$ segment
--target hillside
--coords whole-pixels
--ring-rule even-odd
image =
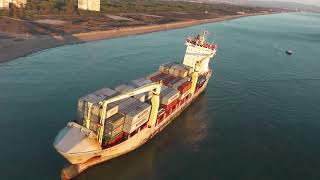
[[[82,11],[77,9],[77,5],[75,0],[66,2],[53,0],[30,0],[25,8],[19,8],[15,7],[9,10],[1,10],[0,14],[5,17],[0,18],[0,32],[14,33],[19,34],[46,35],[62,35],[101,30],[107,30],[124,27],[142,26],[156,24],[163,24],[173,22],[208,19],[212,19],[225,16],[237,15],[239,11],[249,14],[263,11],[263,8],[247,7],[228,4],[213,4],[182,2],[175,2],[151,0],[108,0],[102,1],[101,8],[101,12],[96,12]]]

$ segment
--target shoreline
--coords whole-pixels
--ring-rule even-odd
[[[23,40],[15,41],[8,41],[0,44],[0,64],[6,62],[13,60],[20,57],[24,57],[29,55],[43,50],[57,47],[61,46],[68,45],[83,43],[95,41],[110,39],[132,35],[137,35],[155,32],[174,29],[178,29],[198,25],[219,22],[245,17],[271,14],[273,13],[255,13],[253,14],[237,15],[218,17],[219,18],[197,20],[183,21],[164,24],[160,24],[144,26],[130,27],[126,27],[122,28],[103,31],[94,31],[82,33],[75,34],[66,36],[55,36],[43,35],[27,37],[22,37]]]

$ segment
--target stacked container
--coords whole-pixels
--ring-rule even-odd
[[[123,127],[123,131],[129,134],[136,130],[148,121],[151,109],[151,105],[146,103],[144,103],[136,107],[121,112],[125,115],[125,122]]]
[[[156,82],[161,82],[165,85],[168,85],[169,84],[177,78],[177,77],[174,76],[169,74],[161,73],[154,76],[151,76],[150,79],[151,81]]]
[[[141,79],[138,79],[131,81],[133,86],[139,88],[137,87],[141,87],[148,84],[152,83],[152,81],[148,79],[144,78],[139,78]],[[153,94],[150,90],[149,92],[144,93],[137,96],[137,99],[138,99],[142,102],[145,102],[145,100],[151,99],[151,98]],[[144,96],[144,101],[141,101],[142,100],[138,98],[138,97],[139,97],[143,98]]]
[[[104,134],[104,138],[107,140],[111,140],[115,138],[115,137],[119,135],[123,132],[124,116],[121,114],[118,113],[114,115],[106,120],[105,125]]]
[[[155,72],[147,76],[146,75],[146,79],[151,80],[151,76],[152,77],[156,76],[162,73],[158,71],[156,72]]]
[[[171,88],[166,88],[160,95],[161,107],[165,109],[165,111],[168,111],[172,109],[177,103],[179,99],[180,93],[178,90]]]
[[[177,88],[186,82],[188,82],[190,79],[190,77],[184,77],[186,78],[180,79],[181,80],[174,82],[176,83],[170,84],[172,88],[177,89],[179,89]]]
[[[91,102],[93,104],[91,108],[91,115],[90,113],[91,118],[90,121],[92,121],[92,125],[91,125],[94,129],[95,125],[94,123],[98,123],[100,120],[100,112],[101,106],[98,102],[108,99],[117,94],[114,90],[108,88],[104,88],[86,96],[82,97],[78,100],[78,110],[79,118],[78,123],[82,125],[83,125],[83,121],[88,115],[88,109],[87,102]],[[110,117],[118,112],[118,106],[109,104],[107,107],[106,112],[106,118]]]
[[[184,78],[185,77],[192,73],[193,69],[194,68],[185,65],[176,63],[175,62],[173,62],[168,63],[160,65],[159,70],[159,71],[163,73],[172,75],[172,76]]]
[[[183,99],[191,93],[190,91],[191,89],[192,83],[188,81],[184,83],[179,86],[178,89],[179,90],[181,94],[180,99],[181,100]]]
[[[133,85],[122,84],[122,85],[117,86],[115,89],[116,91],[120,93],[124,93],[134,90],[136,87]],[[145,102],[145,94],[143,93],[141,94],[135,95],[134,98],[137,99],[142,102]]]

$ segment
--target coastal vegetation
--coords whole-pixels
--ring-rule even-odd
[[[84,11],[77,8],[77,0],[29,0],[25,7],[20,8],[12,4],[11,4],[9,9],[4,9],[0,10],[0,15],[4,16],[8,16],[18,18],[31,18],[43,15],[82,15],[97,16],[102,15],[106,13],[121,13],[154,12],[214,12],[225,15],[231,15],[237,12],[241,11],[250,12],[254,12],[263,8],[245,7],[227,4],[216,4],[196,3],[186,2],[170,1],[148,0],[101,0],[101,12]]]

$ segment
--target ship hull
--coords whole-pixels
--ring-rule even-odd
[[[63,156],[72,164],[80,164],[85,163],[91,159],[96,158],[97,163],[104,162],[132,151],[141,146],[153,137],[163,129],[169,124],[178,116],[204,91],[211,76],[211,72],[207,76],[206,81],[200,89],[189,99],[182,105],[177,108],[173,113],[168,116],[160,123],[156,126],[152,128],[145,128],[131,137],[125,141],[119,144],[109,148],[97,151],[86,152],[82,153],[77,153],[71,154],[58,152]]]

